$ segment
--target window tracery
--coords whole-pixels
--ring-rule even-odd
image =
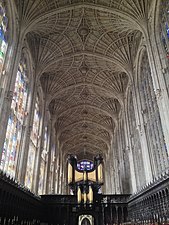
[[[163,0],[161,3],[161,36],[163,45],[166,52],[166,56],[169,60],[169,2],[165,0]]]
[[[156,170],[157,175],[160,175],[162,171],[163,171],[167,168],[168,164],[168,151],[167,151],[163,133],[160,116],[155,93],[153,86],[153,83],[151,75],[151,71],[150,69],[148,56],[146,51],[145,51],[142,57],[141,65],[140,78],[139,87],[142,112],[144,123],[145,130],[148,143],[149,149],[151,153],[151,157],[153,157],[154,162],[157,172]]]
[[[1,165],[0,167],[10,175],[14,177],[15,175],[16,168],[17,164],[17,159],[19,155],[19,152],[21,144],[21,139],[23,130],[24,120],[26,117],[27,113],[26,109],[27,107],[28,93],[29,92],[28,87],[27,66],[26,60],[23,56],[20,62],[17,73],[14,91],[13,94],[12,102],[11,107],[11,112],[9,117],[8,122],[5,141],[4,144],[2,156]]]
[[[165,59],[167,59],[168,64],[169,62],[169,1],[165,0],[163,0],[161,1],[160,10],[160,26],[159,24],[160,30],[160,38],[163,46],[164,54],[162,54],[162,58],[163,60],[163,55],[165,55]],[[164,73],[164,77],[166,84],[168,92],[169,90],[169,78],[168,73]]]

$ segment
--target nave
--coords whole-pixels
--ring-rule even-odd
[[[169,0],[10,0],[0,0],[0,224],[17,224],[80,225],[165,224],[169,224],[169,195],[168,191],[169,163],[169,35]],[[74,163],[69,165],[70,157]],[[102,163],[98,163],[99,156]]]

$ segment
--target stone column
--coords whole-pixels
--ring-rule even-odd
[[[64,164],[62,172],[63,176],[62,177],[62,185],[63,183],[62,188],[62,194],[67,194],[67,161],[65,160],[67,160],[64,154],[63,158],[63,162]]]
[[[59,169],[58,178],[59,176],[58,182],[59,186],[58,187],[58,193],[61,194],[62,192],[62,188],[63,182],[62,184],[63,170],[63,163],[62,154],[63,153],[59,152]],[[59,150],[60,152],[60,149]]]
[[[64,162],[64,166],[62,168],[62,194],[66,194],[66,182],[64,181],[66,181],[65,177],[66,179],[65,168],[66,170],[66,165]]]
[[[63,173],[62,175],[63,171],[63,165],[62,156],[60,152],[60,167],[59,180],[59,194],[62,194],[62,188],[63,182],[62,184],[62,179]]]
[[[56,155],[54,158],[54,161],[53,164],[54,162],[53,167],[52,182],[52,193],[55,194],[56,194],[56,184],[55,186],[56,180]]]
[[[128,112],[128,109],[126,104],[126,107],[124,117],[124,126],[126,137],[126,146],[128,154],[129,161],[130,173],[131,180],[132,190],[134,193],[136,190],[136,175],[135,173],[134,162],[132,148],[130,133],[129,125],[129,121],[128,114],[131,112]]]
[[[109,158],[111,156],[107,155],[105,170],[106,174],[105,180],[106,190],[106,194],[111,194],[112,193],[112,189],[111,184],[112,186],[111,181],[112,171],[110,170],[111,166],[110,168],[110,162],[111,162]]]
[[[111,179],[111,193],[114,194],[116,193],[116,189],[115,174],[115,154],[114,150],[118,147],[116,146],[115,145],[115,139],[113,139],[112,142],[111,147],[110,162]]]
[[[123,157],[122,152],[123,151],[122,138],[121,134],[122,132],[121,120],[119,120],[119,123],[117,131],[117,143],[118,145],[116,155],[116,169],[115,167],[116,175],[116,182],[117,186],[116,186],[117,188],[116,189],[117,193],[121,193],[122,191],[122,177],[124,174],[124,169],[123,164],[125,162],[120,162],[123,161]]]
[[[145,183],[151,182],[153,178],[152,167],[150,157],[151,157],[148,146],[147,139],[145,132],[145,129],[142,115],[141,114],[141,106],[139,94],[138,87],[133,86],[133,102],[136,119],[137,128],[135,129],[138,129],[140,139],[141,147],[142,154],[144,167],[145,173]]]
[[[164,75],[165,71],[162,66],[161,61],[158,50],[156,40],[155,42],[154,38],[150,39],[149,34],[147,34],[146,41],[147,45],[147,49],[151,71],[152,73],[151,72],[153,83],[154,88],[156,95],[157,102],[159,109],[159,111],[161,119],[162,126],[163,128],[164,136],[168,153],[169,155],[169,130],[167,125],[169,124],[169,96],[167,90],[166,83],[164,79]]]
[[[115,158],[115,168],[114,172],[115,176],[115,194],[120,194],[121,191],[120,184],[119,169],[119,163],[117,158]]]
[[[117,141],[118,139],[117,145],[118,143],[116,154],[117,160],[117,164],[118,168],[117,169],[118,173],[119,185],[118,191],[120,191],[122,185],[121,184],[121,178],[124,173],[124,169],[123,164],[125,162],[121,162],[123,161],[123,157],[122,153],[123,149],[122,142],[122,135],[121,137],[122,132],[121,119],[118,120],[117,136]],[[123,115],[121,112],[121,117],[123,117]]]
[[[111,194],[115,192],[114,187],[115,183],[114,185],[114,161],[113,156],[114,155],[110,154],[109,164],[110,174],[110,192]],[[111,153],[112,151],[112,146],[111,148]]]
[[[44,140],[45,127],[46,111],[46,97],[43,102],[42,113],[41,123],[40,128],[39,136],[41,137],[39,145],[38,144],[37,155],[35,161],[35,169],[33,178],[34,182],[34,184],[33,182],[34,186],[33,189],[36,194],[38,193],[39,181],[40,170],[41,162],[41,155],[43,150]]]
[[[49,192],[50,175],[51,157],[51,152],[53,141],[53,131],[54,133],[53,122],[54,119],[51,115],[50,124],[50,134],[49,138],[50,136],[49,142],[49,146],[48,159],[47,166],[47,170],[46,175],[47,173],[46,177],[47,176],[46,182],[45,193],[48,194]]]
[[[22,150],[21,148],[20,162],[18,176],[18,180],[19,178],[20,183],[24,184],[25,180],[26,171],[27,165],[28,153],[29,151],[30,137],[32,129],[33,120],[34,116],[34,111],[36,99],[37,91],[38,88],[36,82],[36,77],[34,81],[33,79],[33,83],[32,94],[30,97],[30,104],[28,112],[29,112],[28,117],[26,123],[26,128],[23,143]]]
[[[47,153],[45,165],[44,171],[44,175],[43,188],[43,194],[46,194],[46,188],[47,178],[47,174],[48,162],[50,150],[49,152],[50,137],[51,125],[51,121],[49,118],[48,123],[48,132],[47,147]],[[50,119],[50,115],[49,113],[49,117]]]
[[[58,183],[59,177],[58,178],[59,170],[59,157],[57,153],[56,158],[56,175],[55,186],[55,190],[57,194],[58,192],[58,185],[59,187]]]
[[[56,193],[59,194],[59,188],[60,182],[59,184],[60,175],[59,177],[60,171],[60,165],[58,164],[57,172],[56,177],[56,183],[57,181],[56,186]]]

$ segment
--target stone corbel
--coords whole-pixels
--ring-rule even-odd
[[[126,152],[130,152],[130,147],[128,146],[126,146]]]
[[[155,93],[157,100],[161,97],[161,89],[157,89],[156,88]]]
[[[137,128],[136,128],[139,132],[142,137],[143,132],[142,131],[141,124],[138,124]]]
[[[12,100],[14,93],[14,91],[11,91],[11,90],[7,92],[6,99],[8,100]]]

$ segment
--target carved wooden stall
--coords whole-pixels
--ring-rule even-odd
[[[169,174],[167,171],[164,175],[145,186],[138,192],[131,196],[131,197],[128,202],[129,217],[132,224],[169,224]]]
[[[1,171],[0,174],[0,224],[6,225],[7,224],[18,224],[16,225],[25,224],[40,224],[40,223],[42,216],[42,205],[40,196],[35,195],[26,188],[18,183],[13,179],[12,179],[5,174]]]

